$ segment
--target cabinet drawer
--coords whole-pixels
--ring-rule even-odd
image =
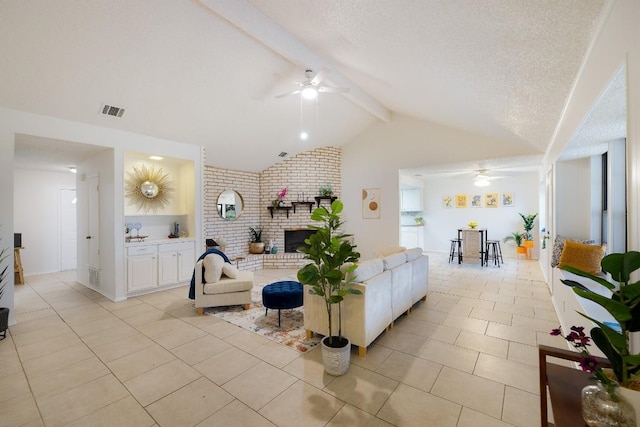
[[[130,247],[127,250],[127,255],[130,256],[140,255],[153,254],[157,253],[157,245],[148,245],[144,246],[140,246]]]
[[[158,251],[161,253],[171,252],[175,252],[187,250],[194,250],[194,242],[183,242],[181,243],[172,243],[160,244],[158,247]]]

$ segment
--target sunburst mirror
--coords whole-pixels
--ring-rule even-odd
[[[144,165],[139,167],[133,166],[133,172],[127,172],[127,177],[125,180],[125,195],[128,200],[130,205],[135,205],[140,210],[147,212],[151,211],[156,212],[170,203],[170,197],[174,190],[172,186],[173,182],[169,179],[169,175],[160,168]]]

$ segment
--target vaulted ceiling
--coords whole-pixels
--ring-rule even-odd
[[[607,0],[528,1],[524,0],[140,0],[85,1],[69,0],[0,1],[0,66],[1,74],[0,106],[205,146],[209,165],[257,172],[280,160],[279,152],[295,153],[323,145],[344,145],[376,122],[392,120],[395,113],[431,121],[492,137],[504,144],[519,144],[529,148],[532,155],[545,152],[607,4]],[[296,89],[296,82],[305,81],[305,69],[327,70],[326,85],[350,88],[349,93],[321,93],[317,104],[302,102],[299,96],[275,96]],[[103,103],[126,109],[121,119],[100,114]],[[298,136],[302,127],[309,131],[310,138],[303,142]],[[22,140],[31,150],[43,141],[30,141]]]

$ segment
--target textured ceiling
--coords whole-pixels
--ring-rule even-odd
[[[548,145],[589,44],[607,4],[606,0],[525,1],[521,0],[460,0],[444,1],[410,0],[212,0],[190,1],[160,0],[114,0],[110,2],[63,0],[0,1],[0,66],[3,83],[0,106],[206,146],[208,164],[258,172],[281,159],[277,156],[282,150],[292,154],[322,145],[343,145],[373,124],[396,113],[449,125],[493,138],[505,144],[520,144],[541,155]],[[276,99],[274,95],[294,89],[307,67],[329,69],[328,83],[352,88],[348,95],[322,94],[316,115],[312,105],[302,108],[298,97]],[[103,103],[124,107],[127,112],[119,119],[98,114]],[[303,143],[297,138],[302,124],[310,129],[311,138]],[[224,159],[210,154],[224,151]]]

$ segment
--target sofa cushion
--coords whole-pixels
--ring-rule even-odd
[[[384,268],[385,270],[389,270],[400,265],[405,263],[407,259],[405,252],[389,255],[383,258]]]
[[[357,267],[352,274],[356,277],[355,281],[362,283],[383,272],[384,270],[383,261],[377,258],[359,262]]]
[[[238,268],[233,265],[228,263],[224,263],[222,269],[222,274],[227,277],[230,278],[234,279],[238,277],[239,272]]]
[[[210,254],[205,257],[203,261],[204,271],[204,279],[205,283],[214,283],[220,280],[222,273],[223,266],[225,263],[224,259],[218,254]]]
[[[405,251],[406,259],[407,261],[411,261],[416,259],[423,254],[422,248],[417,247],[415,248],[409,249]]]
[[[565,241],[570,240],[585,244],[591,244],[591,245],[595,244],[595,240],[584,240],[572,239],[559,235],[557,235],[554,241],[552,256],[551,262],[551,266],[554,267],[558,266],[562,252],[564,247]]]
[[[387,246],[379,248],[374,255],[379,258],[383,258],[389,255],[405,251],[406,249],[405,247],[399,246]]]
[[[601,274],[601,262],[604,255],[604,249],[602,246],[585,244],[568,240],[565,242],[563,251],[558,266],[560,268],[567,265],[595,275]]]
[[[251,290],[253,287],[253,273],[249,271],[240,271],[237,278],[233,279],[229,278],[224,278],[214,283],[208,283],[204,285],[203,292],[208,295],[217,294],[222,294],[236,292],[241,292]]]

